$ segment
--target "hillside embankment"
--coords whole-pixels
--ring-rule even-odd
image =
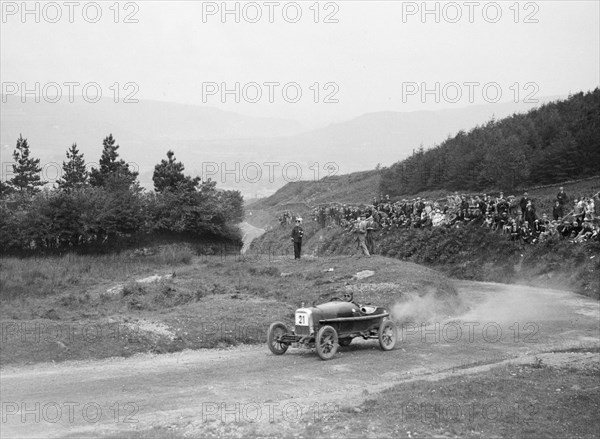
[[[506,235],[486,230],[478,225],[456,228],[395,229],[376,232],[376,254],[426,265],[460,279],[509,283],[522,283],[537,286],[568,289],[600,300],[600,244],[596,242],[573,243],[568,240],[555,239],[534,244],[509,241]],[[368,204],[375,192],[372,180],[369,184],[350,176],[344,176],[328,185],[320,185],[316,182],[302,182],[282,188],[280,193],[249,207],[249,221],[255,226],[263,226],[268,232],[256,240],[248,251],[254,254],[292,255],[293,250],[290,239],[291,225],[280,225],[276,218],[285,210],[304,218],[304,231],[303,254],[324,259],[335,255],[358,255],[356,236],[338,226],[319,227],[312,217],[312,207],[307,203],[300,203],[297,194],[294,205],[285,202],[286,196],[291,196],[294,191],[300,194],[313,194],[312,199],[319,201],[318,205],[336,202],[354,205]],[[600,189],[600,178],[596,177],[571,182],[528,189],[529,195],[534,202],[539,215],[549,213],[559,187],[564,187],[572,200],[576,197],[594,194]],[[427,199],[442,199],[444,194],[440,193],[423,193],[418,195]],[[319,195],[318,190],[325,188],[327,192]],[[348,200],[357,195],[354,204]]]
[[[521,283],[536,286],[568,289],[600,300],[600,242],[573,243],[568,240],[552,240],[535,244],[512,242],[505,236],[474,225],[455,228],[400,229],[376,233],[376,254],[421,264],[437,269],[453,277],[461,279],[509,283]],[[326,258],[341,255],[360,255],[357,245],[356,235],[339,226],[321,228],[313,221],[304,224],[303,254],[318,258]],[[289,238],[291,226],[279,226],[254,241],[249,250],[250,254],[267,253],[275,255],[291,255],[293,249]]]

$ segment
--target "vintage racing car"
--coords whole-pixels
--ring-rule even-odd
[[[360,305],[354,302],[352,294],[346,294],[341,298],[334,297],[325,303],[310,307],[301,307],[295,311],[295,327],[291,332],[283,322],[276,322],[270,325],[267,335],[268,348],[276,355],[284,354],[291,344],[300,345],[310,348],[315,347],[320,358],[324,360],[331,359],[336,353],[339,345],[347,347],[356,336],[365,339],[378,339],[381,347],[384,351],[392,350],[395,345],[397,335],[395,325],[387,310],[380,307],[365,305]]]

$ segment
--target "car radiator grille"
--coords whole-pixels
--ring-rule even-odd
[[[295,328],[295,333],[298,335],[303,336],[308,335],[310,334],[310,330],[309,326],[300,326],[296,325]]]

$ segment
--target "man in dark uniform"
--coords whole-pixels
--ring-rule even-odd
[[[524,214],[524,220],[528,223],[530,231],[534,229],[534,223],[537,218],[535,209],[532,202],[530,200],[527,204]]]
[[[561,206],[565,206],[568,200],[568,197],[566,193],[565,192],[563,187],[560,187],[559,191],[557,195],[556,199],[560,204]]]
[[[529,197],[527,192],[524,192],[523,196],[520,201],[519,204],[521,211],[522,219],[524,216],[526,211],[527,205],[530,201]]]
[[[555,201],[555,205],[553,208],[553,219],[556,220],[561,220],[564,215],[564,210],[563,206],[558,199]]]
[[[296,224],[292,230],[291,237],[294,247],[294,259],[300,259],[302,242],[303,233],[303,229],[301,225],[302,223],[302,218],[298,217],[296,220]]]

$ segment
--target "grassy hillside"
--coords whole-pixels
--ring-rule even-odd
[[[564,187],[565,191],[569,197],[570,201],[573,201],[574,197],[589,196],[597,193],[600,189],[600,175],[598,176],[554,184],[539,186],[518,188],[511,192],[504,191],[505,196],[513,195],[520,199],[524,191],[527,191],[530,199],[534,201],[537,210],[544,212],[550,213],[557,193],[560,187]],[[411,198],[418,197],[435,200],[436,199],[444,199],[448,194],[453,192],[446,190],[436,190],[432,191],[424,191],[400,198]],[[485,192],[494,196],[498,194],[498,190]],[[466,193],[481,194],[482,192],[463,192]]]
[[[283,209],[313,206],[318,204],[334,202],[345,203],[370,203],[374,196],[378,195],[378,191],[381,175],[380,171],[373,170],[323,178],[317,181],[302,181],[289,183],[269,197],[258,201],[248,206],[249,210],[256,210],[276,208]]]
[[[317,181],[308,181],[290,182],[268,198],[261,199],[246,206],[246,221],[255,226],[269,230],[280,226],[277,218],[283,211],[289,211],[293,214],[308,219],[314,206],[335,202],[352,204],[359,203],[371,203],[374,197],[378,195],[378,189],[380,184],[381,172],[374,170],[343,175],[327,177]]]
[[[283,321],[292,325],[295,311],[302,303],[311,304],[351,291],[359,303],[374,303],[390,307],[407,296],[429,291],[440,297],[455,298],[456,294],[453,284],[443,275],[419,265],[383,258],[358,260],[343,256],[328,259],[325,266],[317,259],[297,261],[287,257],[240,257],[235,255],[209,256],[198,255],[188,246],[172,245],[155,249],[153,255],[129,254],[94,256],[75,255],[40,258],[35,261],[8,257],[1,260],[0,283],[2,342],[0,365],[129,356],[141,352],[163,353],[190,349],[224,347],[232,345],[266,343],[266,330],[273,321]],[[357,278],[356,272],[372,269],[374,275],[365,279]]]
[[[386,194],[379,192],[379,186],[381,179],[381,171],[372,170],[325,178],[318,181],[304,181],[288,183],[271,196],[254,202],[246,206],[246,212],[252,212],[251,216],[258,215],[263,211],[278,213],[288,210],[305,216],[314,206],[331,203],[344,203],[356,205],[363,204],[371,204],[374,197]],[[505,196],[514,195],[519,198],[524,191],[528,191],[530,199],[534,201],[537,211],[550,213],[559,187],[563,186],[571,201],[576,197],[583,196],[590,196],[600,191],[600,175],[594,177],[541,186],[519,188],[510,193],[505,191]],[[447,190],[421,191],[408,196],[396,197],[391,199],[420,197],[430,199],[443,199],[452,192]],[[486,193],[497,195],[498,190],[493,190]],[[469,194],[479,194],[482,192],[465,192]],[[253,224],[259,226],[262,224]]]

